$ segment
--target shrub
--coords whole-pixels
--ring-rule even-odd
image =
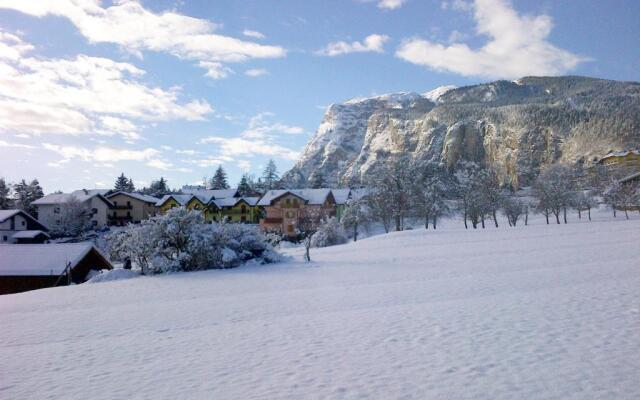
[[[335,217],[333,217],[326,220],[311,237],[311,247],[326,247],[346,243],[348,239],[344,231]]]
[[[207,224],[200,212],[177,208],[168,211],[165,215],[150,219],[138,225],[130,225],[122,231],[109,237],[109,252],[112,258],[120,261],[129,258],[139,266],[143,272],[158,273],[177,271],[191,271],[222,268],[232,268],[250,260],[266,263],[276,261],[278,256],[257,227],[241,224]]]

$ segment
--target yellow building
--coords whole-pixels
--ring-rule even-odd
[[[155,204],[159,209],[161,214],[165,214],[169,210],[175,207],[182,207],[186,206],[188,202],[192,199],[193,195],[165,195]]]
[[[228,222],[245,223],[258,223],[260,218],[260,209],[257,205],[259,198],[257,197],[240,197],[238,198],[215,199],[210,202],[211,211],[217,210],[217,216],[216,221],[220,221],[224,220]]]
[[[598,163],[608,168],[613,168],[620,169],[632,172],[635,171],[640,171],[640,151],[636,150],[630,150],[628,151],[618,151],[609,153],[601,158]]]

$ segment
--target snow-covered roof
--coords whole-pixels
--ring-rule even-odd
[[[271,205],[274,200],[288,193],[295,195],[305,200],[308,204],[317,205],[323,204],[328,196],[331,192],[331,189],[292,189],[288,190],[268,190],[258,203],[258,205],[263,206]]]
[[[25,211],[17,209],[11,210],[0,210],[0,223],[5,221],[10,218],[16,215],[20,215],[27,219],[28,223],[31,227],[37,227],[45,231],[49,230],[46,227]]]
[[[108,199],[117,195],[122,195],[127,196],[144,202],[156,204],[159,200],[161,200],[155,197],[138,193],[119,191],[118,191],[107,196]]]
[[[83,189],[81,190],[77,190],[70,193],[56,193],[47,195],[33,202],[32,204],[38,205],[61,204],[66,203],[75,199],[80,202],[84,202],[96,196],[98,196],[110,205],[111,205],[110,201],[104,196],[109,190],[98,189],[94,189],[90,190]]]
[[[193,196],[193,195],[189,194],[187,195],[166,195],[161,198],[157,203],[156,201],[156,206],[161,206],[165,203],[170,199],[172,198],[182,206],[186,205]]]
[[[351,189],[350,196],[352,200],[359,200],[367,195],[372,191],[368,188],[358,188],[354,189]]]
[[[75,268],[82,259],[93,250],[102,255],[91,243],[75,243],[73,244],[12,244],[0,245],[0,276],[38,276],[61,275],[69,263],[72,269]]]
[[[193,189],[189,188],[183,188],[182,191],[186,194],[201,196],[209,200],[213,198],[213,199],[217,199],[233,197],[237,197],[237,189],[221,189],[217,190],[207,189],[201,189],[197,188]]]
[[[332,192],[335,200],[336,204],[345,204],[349,198],[349,197],[351,190],[349,189],[331,189]]]
[[[630,154],[636,155],[640,155],[640,151],[638,150],[623,150],[619,151],[614,151],[607,154],[602,157],[601,160],[611,157],[624,157]]]
[[[211,200],[220,208],[227,207],[232,207],[243,201],[250,206],[254,206],[258,203],[259,197],[238,197],[240,198],[230,197],[232,198],[215,199]]]
[[[42,234],[46,236],[46,237],[50,237],[47,233],[40,230],[21,230],[23,231],[18,231],[13,236],[12,234],[12,238],[17,239],[32,239]]]

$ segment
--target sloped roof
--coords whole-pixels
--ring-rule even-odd
[[[156,201],[156,206],[161,206],[165,203],[170,199],[172,198],[182,206],[186,205],[193,196],[193,195],[189,194],[187,195],[166,195],[161,198],[157,203]]]
[[[217,190],[209,189],[197,189],[183,188],[183,193],[187,194],[200,196],[208,201],[212,199],[220,199],[234,197],[238,197],[237,189],[221,189]]]
[[[29,225],[37,227],[41,230],[48,231],[47,227],[46,227],[25,211],[17,209],[11,210],[0,210],[0,223],[5,221],[10,218],[16,215],[20,215],[27,219]]]
[[[354,200],[359,200],[367,195],[372,191],[368,188],[357,188],[355,189],[351,189],[350,194],[350,198]]]
[[[70,193],[56,193],[47,195],[31,203],[37,205],[60,204],[66,203],[75,199],[81,202],[87,201],[97,196],[111,206],[113,204],[104,196],[109,190],[96,189],[90,190],[81,189],[83,190],[77,190]]]
[[[40,230],[22,230],[12,235],[12,238],[17,239],[32,239],[42,234],[49,238],[50,237],[47,233]]]
[[[238,198],[231,197],[233,198],[216,199],[212,200],[218,208],[228,207],[232,207],[243,201],[250,206],[254,206],[258,203],[259,197],[236,197]]]
[[[76,243],[72,244],[12,244],[0,245],[0,276],[37,276],[60,275],[64,272],[68,262],[73,270],[82,260],[86,256],[92,251],[94,251],[103,258],[104,266],[113,268],[103,255],[90,243]]]
[[[331,192],[331,189],[293,189],[289,190],[273,190],[267,191],[263,197],[259,200],[258,205],[263,206],[271,205],[273,201],[284,195],[289,193],[299,197],[306,201],[308,203],[306,204],[317,205],[323,204]]]
[[[351,190],[347,188],[348,189],[330,189],[333,194],[336,204],[345,204],[349,198]]]
[[[161,200],[155,197],[138,193],[119,191],[118,191],[107,196],[108,199],[117,195],[124,195],[141,201],[154,204]]]

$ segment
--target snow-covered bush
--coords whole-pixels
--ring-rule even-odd
[[[348,239],[340,224],[336,218],[333,217],[326,220],[311,237],[311,247],[326,247],[346,243]]]
[[[190,271],[221,268],[232,268],[250,260],[266,263],[276,261],[278,256],[257,227],[241,224],[207,224],[200,212],[187,210],[183,208],[176,208],[169,211],[164,215],[150,219],[138,225],[130,225],[124,230],[110,237],[110,254],[113,259],[123,261],[128,258],[137,264],[143,272],[158,273],[174,271]]]

